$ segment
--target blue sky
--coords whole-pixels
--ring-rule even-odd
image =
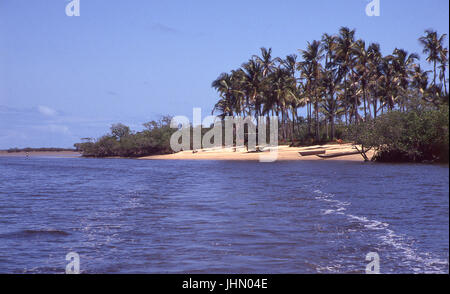
[[[210,85],[219,74],[238,67],[262,47],[273,47],[273,55],[283,57],[306,47],[306,42],[321,38],[322,33],[335,34],[341,26],[355,28],[357,38],[380,43],[384,54],[389,54],[396,47],[420,54],[422,50],[417,40],[428,27],[448,35],[449,13],[448,2],[443,0],[381,0],[381,17],[366,17],[365,10],[368,0],[265,1],[261,0],[230,1],[202,0],[166,1],[138,0],[128,1],[80,0],[80,17],[69,17],[64,13],[68,0],[0,0],[0,149],[15,147],[70,147],[82,137],[97,137],[107,132],[111,123],[122,122],[139,131],[143,123],[166,114],[191,116],[193,107],[201,107],[204,115],[208,115],[217,99],[217,95]]]

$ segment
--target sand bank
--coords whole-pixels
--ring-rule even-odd
[[[155,160],[235,160],[250,160],[259,161],[260,155],[267,152],[247,152],[247,150],[243,149],[235,151],[231,148],[224,148],[222,149],[202,149],[195,153],[192,151],[183,151],[173,154],[146,156],[138,159]],[[278,154],[277,160],[283,161],[304,160],[329,160],[360,161],[364,161],[363,157],[359,154],[323,159],[315,155],[309,156],[301,156],[298,152],[305,151],[314,151],[325,150],[327,155],[329,154],[355,151],[354,147],[350,144],[330,144],[328,145],[319,145],[303,147],[290,147],[286,145],[278,146],[277,150]],[[373,156],[373,152],[368,152],[369,159]]]

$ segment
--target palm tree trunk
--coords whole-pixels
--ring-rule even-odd
[[[364,109],[365,121],[367,121],[367,117],[366,102],[366,94],[365,87],[363,84],[363,95],[364,105]]]
[[[433,81],[433,85],[436,86],[436,60],[434,60],[434,72]]]
[[[311,133],[312,119],[312,104],[310,100],[308,103],[308,133],[311,134],[312,132]]]
[[[447,95],[447,88],[445,76],[445,71],[443,75],[443,79],[444,91],[446,97]]]
[[[294,143],[294,139],[295,127],[295,118],[294,107],[292,107],[292,123],[291,138],[292,143]]]
[[[376,97],[373,98],[373,102],[374,118],[378,117],[377,116],[377,101]]]
[[[434,91],[434,99],[436,96],[436,60],[434,60],[434,75],[433,79]]]
[[[331,116],[331,139],[334,140],[335,138],[335,116],[334,111]]]
[[[318,102],[318,97],[316,91],[315,92],[314,106],[315,118],[315,135],[317,143],[319,140],[320,142],[319,129],[319,116],[318,109],[319,111]]]

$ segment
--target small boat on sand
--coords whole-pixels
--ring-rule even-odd
[[[324,150],[317,150],[313,151],[306,151],[300,152],[298,153],[302,156],[306,156],[317,155],[325,154],[327,152]]]
[[[349,152],[344,152],[334,153],[323,155],[319,154],[317,155],[318,157],[326,159],[327,158],[331,158],[345,156],[359,154],[361,153],[358,151],[351,151]]]

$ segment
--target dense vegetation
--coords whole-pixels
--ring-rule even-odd
[[[300,50],[301,60],[294,54],[281,58],[273,58],[271,49],[261,48],[261,56],[254,56],[239,68],[228,73],[223,73],[211,84],[221,95],[212,112],[218,112],[221,117],[238,115],[247,116],[276,115],[280,116],[281,140],[302,140],[307,136],[312,136],[316,142],[336,138],[336,124],[347,126],[376,118],[380,114],[396,110],[403,112],[408,111],[408,100],[418,97],[432,108],[442,104],[448,104],[448,96],[446,78],[446,70],[448,66],[448,50],[444,45],[445,34],[440,36],[434,31],[428,30],[418,40],[423,46],[427,61],[433,65],[432,79],[429,83],[429,72],[423,70],[418,63],[419,55],[396,48],[391,55],[383,56],[379,44],[373,43],[366,45],[364,40],[355,38],[355,31],[342,26],[337,35],[324,34],[320,40],[309,41],[305,50]],[[306,108],[306,119],[307,131],[301,130],[302,120],[298,114],[301,108]]]
[[[219,92],[220,98],[213,110],[221,117],[239,115],[267,116],[276,115],[280,118],[280,141],[289,141],[296,144],[322,143],[340,138],[359,141],[362,136],[370,136],[370,146],[380,151],[376,159],[381,160],[414,160],[444,158],[438,150],[448,150],[448,141],[441,141],[444,129],[448,131],[448,117],[442,107],[448,108],[447,74],[448,64],[448,49],[444,44],[445,34],[441,35],[429,29],[418,40],[422,46],[426,61],[432,65],[432,71],[424,71],[418,63],[419,55],[397,48],[389,55],[383,57],[379,43],[367,44],[364,40],[355,38],[355,31],[343,26],[336,35],[323,34],[322,39],[308,42],[306,50],[300,50],[301,60],[294,53],[283,58],[273,57],[271,49],[261,48],[261,56],[254,55],[239,68],[228,73],[222,73],[211,85]],[[387,133],[383,133],[387,126],[397,128],[398,136],[394,137]],[[298,115],[301,109],[306,109],[306,119]],[[433,121],[432,115],[438,116],[440,120]],[[355,130],[361,132],[360,136],[355,136]],[[404,141],[408,136],[412,142]]]
[[[166,116],[157,121],[152,121],[144,124],[145,130],[138,132],[131,131],[129,127],[119,123],[111,126],[111,133],[103,136],[96,140],[89,138],[84,138],[85,142],[74,144],[75,148],[87,157],[111,157],[115,156],[126,157],[137,157],[155,154],[171,153],[170,144],[170,138],[175,130],[170,128],[170,123],[171,117]]]
[[[379,43],[366,44],[364,40],[355,38],[355,31],[343,26],[336,35],[324,34],[321,39],[308,42],[306,50],[299,50],[301,59],[295,53],[284,58],[273,57],[271,49],[261,48],[261,56],[254,55],[239,68],[228,73],[222,73],[212,84],[221,97],[212,110],[222,119],[226,116],[279,116],[279,142],[296,145],[303,144],[323,143],[340,139],[346,139],[378,150],[377,160],[446,160],[443,154],[448,148],[448,96],[447,87],[448,49],[444,44],[445,34],[441,35],[429,29],[418,40],[423,46],[426,61],[432,65],[432,71],[424,71],[418,63],[419,55],[397,48],[389,55],[383,57]],[[146,130],[135,133],[122,124],[112,126],[111,133],[96,140],[90,140],[74,145],[86,156],[141,156],[159,153],[171,153],[169,139],[175,130],[169,128],[169,116],[160,121],[145,124]],[[301,116],[302,110],[306,117]]]
[[[348,139],[362,145],[363,151],[371,149],[375,149],[376,153],[372,160],[392,162],[448,162],[449,158],[449,112],[448,107],[444,106],[439,109],[415,109],[407,112],[393,111],[385,114],[375,120],[370,120],[357,125],[350,126],[346,134]]]

